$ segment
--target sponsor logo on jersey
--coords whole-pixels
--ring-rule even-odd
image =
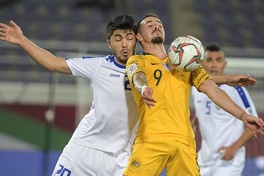
[[[120,75],[121,74],[116,74],[112,73],[111,72],[110,77],[118,77],[119,79]]]

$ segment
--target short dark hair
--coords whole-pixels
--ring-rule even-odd
[[[106,28],[106,31],[107,39],[111,39],[110,38],[115,30],[121,29],[126,30],[132,30],[135,34],[136,32],[135,20],[133,16],[127,15],[119,15],[121,16],[117,16],[110,21],[109,22]]]
[[[145,15],[137,24],[136,28],[137,30],[137,34],[139,31],[140,24],[145,18],[152,17],[159,18],[158,15],[157,15],[153,13],[149,13]]]
[[[222,50],[219,44],[215,42],[213,43],[212,43],[208,45],[205,47],[205,51],[212,51],[210,52],[215,51],[222,51]]]

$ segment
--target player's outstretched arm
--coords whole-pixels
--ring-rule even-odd
[[[19,46],[36,62],[43,67],[51,71],[54,71],[62,73],[71,74],[71,72],[64,58],[57,57],[42,48],[39,47],[32,42],[24,36],[22,31],[18,25],[14,22],[10,20],[10,26],[6,24],[2,23],[0,23],[0,40],[8,42],[13,44],[17,44]]]
[[[142,96],[143,101],[145,102],[149,109],[151,109],[152,106],[155,106],[156,100],[155,100],[152,98],[153,90],[151,87],[148,87],[146,79],[145,73],[141,72],[137,72],[133,77],[133,83],[136,89]]]
[[[228,112],[240,120],[242,120],[246,127],[248,127],[253,133],[256,138],[259,132],[260,133],[264,136],[264,123],[262,119],[261,118],[252,116],[248,114],[241,108],[222,90],[212,81],[209,79],[207,79],[200,85],[198,89],[202,92],[206,94],[212,101],[224,110]]]
[[[227,84],[231,86],[248,86],[255,85],[257,83],[256,79],[253,78],[249,75],[240,75],[242,74],[234,75],[218,75],[210,74],[211,77],[213,81],[217,84]]]

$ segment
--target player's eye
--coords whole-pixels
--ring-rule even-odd
[[[223,61],[222,58],[218,58],[217,61],[218,62],[222,62]]]
[[[212,62],[212,59],[210,58],[206,58],[205,61],[208,62]]]
[[[133,40],[134,36],[132,35],[128,35],[127,38],[127,40]]]
[[[151,24],[146,26],[149,27],[149,28],[154,26]]]
[[[115,41],[121,41],[121,37],[115,37],[115,39],[114,37]]]

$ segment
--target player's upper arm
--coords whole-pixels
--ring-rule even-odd
[[[216,90],[217,92],[219,88],[217,86],[211,79],[207,79],[201,84],[200,85],[198,88],[198,91],[202,92],[208,95],[212,95]]]
[[[54,70],[52,70],[58,72],[71,75],[72,73],[65,59],[63,58],[57,57],[54,63]]]
[[[138,55],[134,55],[130,57],[127,62],[126,66],[127,74],[128,78],[132,81],[133,76],[138,72],[139,72],[143,71],[142,64],[142,60],[140,56]]]

